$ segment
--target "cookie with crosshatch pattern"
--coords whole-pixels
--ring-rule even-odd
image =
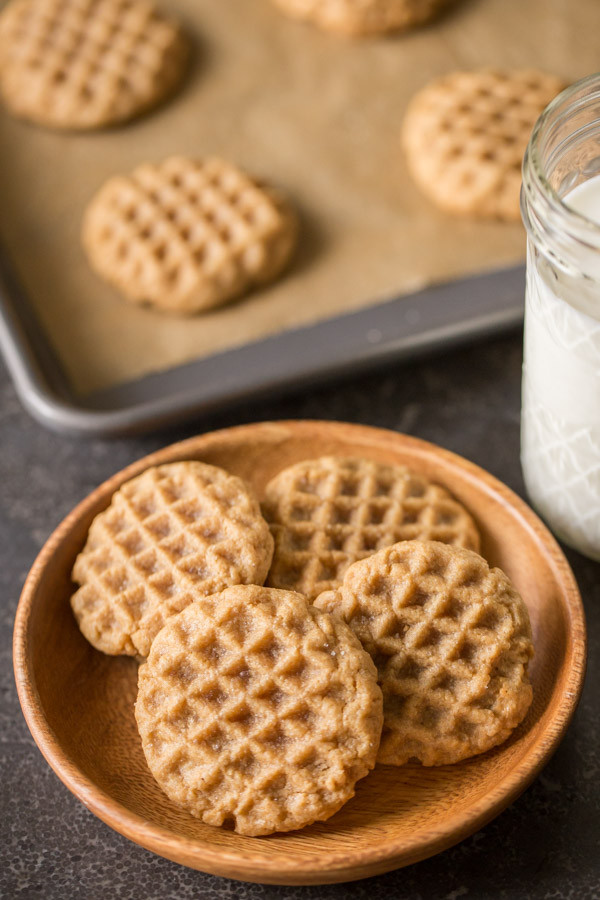
[[[135,713],[146,759],[155,780],[173,801],[209,825],[232,825],[240,834],[259,835],[292,830],[331,817],[354,793],[355,783],[374,767],[382,726],[382,698],[372,661],[346,624],[314,608],[298,593],[251,586],[237,586],[199,600],[168,621],[155,640],[147,660],[141,667]]]
[[[523,719],[532,701],[532,690],[527,671],[533,652],[530,621],[526,606],[503,571],[492,567],[475,552],[435,542],[401,542],[349,567],[339,590],[322,593],[314,605],[340,617],[350,626],[376,664],[384,698],[384,725],[377,762],[401,765],[414,758],[428,766],[454,763],[485,751],[503,742]]]
[[[11,0],[0,15],[0,90],[8,108],[16,115],[49,127],[73,129],[91,129],[106,126],[134,117],[162,100],[179,82],[184,72],[188,54],[187,43],[178,25],[166,18],[148,0]]]
[[[76,560],[73,570],[73,580],[81,585],[71,598],[71,605],[82,633],[97,649],[112,655],[147,656],[154,638],[167,619],[201,596],[241,583],[262,583],[267,574],[272,554],[273,542],[252,491],[241,479],[219,468],[197,461],[184,461],[151,468],[122,485],[115,493],[108,508],[96,516],[90,527],[86,544]]]
[[[275,541],[275,550],[267,584],[276,587],[296,590],[311,598],[341,583],[345,570],[352,563],[401,540],[436,540],[478,550],[480,543],[477,527],[467,510],[444,488],[402,466],[394,466],[360,458],[347,458],[330,456],[301,461],[279,472],[266,486],[262,507]]]
[[[193,313],[219,306],[277,277],[288,261],[296,242],[296,218],[280,191],[261,184],[230,163],[218,158],[199,161],[173,156],[156,165],[143,163],[128,176],[117,176],[108,180],[89,204],[82,224],[82,240],[91,266],[131,301],[149,304],[160,310],[182,313]]]
[[[296,18],[311,22],[324,29],[344,35],[358,37],[408,29],[426,22],[433,18],[441,8],[449,4],[453,0],[275,0],[276,4],[286,13]]]
[[[414,96],[406,112],[402,129],[402,141],[410,174],[423,192],[438,206],[450,213],[517,221],[521,219],[519,206],[522,161],[533,126],[545,107],[566,85],[556,76],[536,70],[485,70],[453,72],[427,85]]]

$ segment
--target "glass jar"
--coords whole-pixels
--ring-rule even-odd
[[[559,537],[588,556],[600,560],[600,75],[593,75],[574,84],[558,96],[543,113],[533,131],[523,164],[522,213],[528,236],[521,432],[521,459],[527,491],[534,506]]]

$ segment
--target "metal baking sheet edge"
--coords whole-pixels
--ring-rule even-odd
[[[412,358],[440,348],[446,348],[518,327],[523,320],[525,266],[519,265],[435,286],[353,312],[283,333],[82,397],[75,396],[5,255],[0,250],[0,347],[22,404],[39,423],[65,434],[83,437],[124,435],[148,431],[268,393],[274,394],[350,373],[354,374],[393,361]]]

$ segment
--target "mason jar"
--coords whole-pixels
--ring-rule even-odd
[[[559,538],[588,556],[600,560],[600,75],[594,75],[573,84],[550,104],[535,125],[524,159],[521,206],[528,237],[521,431],[521,459],[526,487],[532,503]]]

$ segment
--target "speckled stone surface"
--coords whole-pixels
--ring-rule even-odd
[[[23,413],[4,369],[0,367],[0,611],[1,633],[0,658],[0,898],[159,900],[224,900],[231,897],[247,900],[356,898],[360,900],[457,900],[461,898],[577,898],[600,898],[600,566],[568,552],[584,598],[589,628],[589,665],[583,698],[567,736],[544,772],[516,803],[482,831],[441,855],[403,870],[354,884],[312,888],[287,888],[240,884],[188,870],[147,852],[110,830],[75,799],[49,769],[32,741],[19,709],[11,671],[11,634],[16,603],[26,573],[46,537],[73,505],[110,474],[137,458],[171,441],[214,428],[263,419],[308,417],[344,420],[385,427],[422,437],[464,455],[523,493],[518,457],[521,347],[519,334],[421,362],[389,368],[384,372],[272,402],[263,402],[142,439],[82,442],[51,434]]]

